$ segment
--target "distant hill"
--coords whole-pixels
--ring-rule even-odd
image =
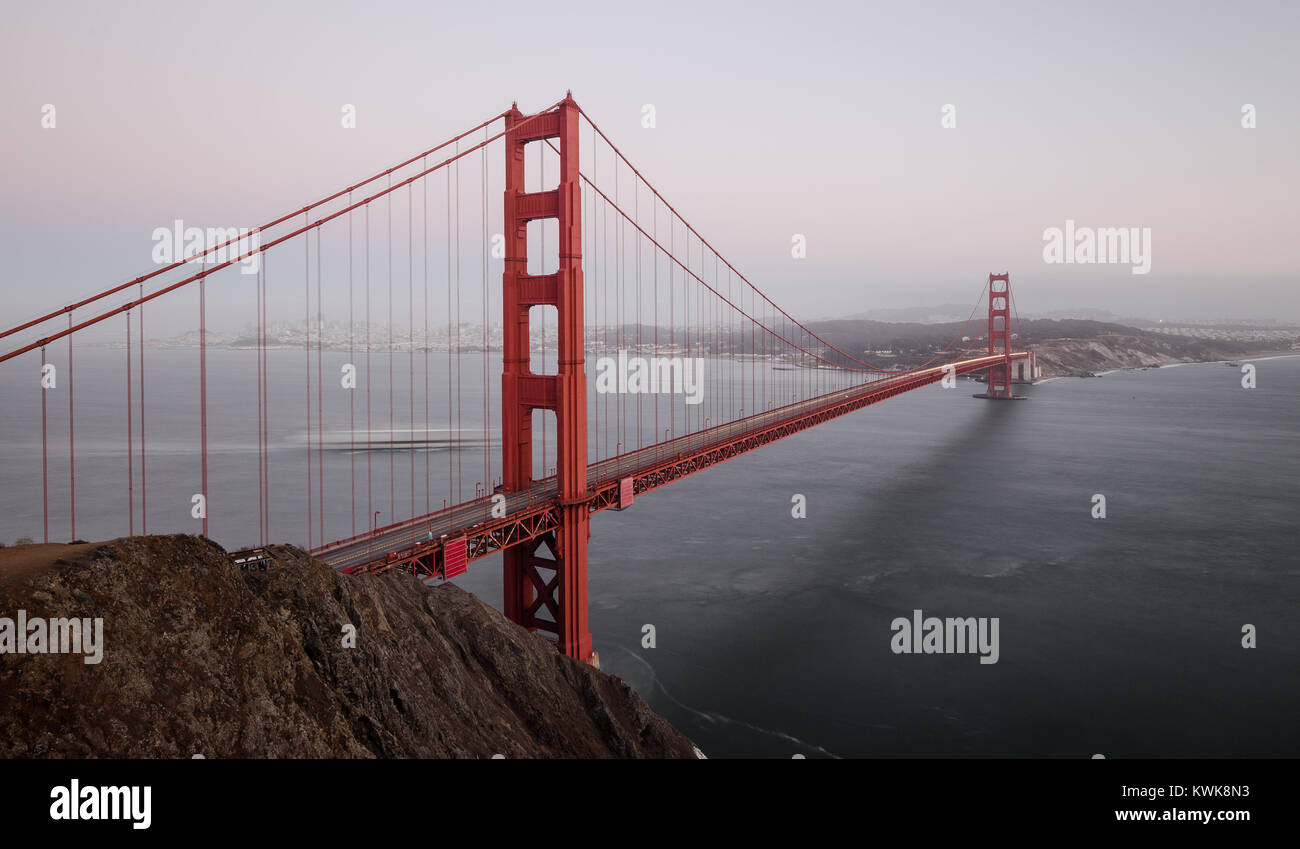
[[[901,308],[871,310],[843,317],[843,320],[861,320],[896,323],[939,324],[964,321],[971,313],[971,304],[943,304],[935,306],[921,306]],[[1105,310],[1090,308],[1073,308],[1023,315],[1023,319],[1088,320],[1137,327],[1146,327],[1158,324],[1156,320],[1134,317],[1125,317]],[[977,308],[976,315],[981,314]]]
[[[1082,319],[1029,319],[1012,322],[1011,330],[1016,336],[1013,347],[1037,349],[1045,377],[1141,365],[1211,360],[1236,357],[1262,348],[1259,344],[1149,332],[1123,324]],[[828,343],[854,357],[884,367],[912,367],[931,360],[940,353],[982,348],[987,319],[981,314],[968,322],[929,323],[894,323],[857,319],[831,320],[811,323],[809,327]]]
[[[1072,320],[1086,320],[1141,328],[1158,325],[1158,321],[1142,318],[1121,316],[1105,310],[1089,308],[1075,308],[1070,309],[1050,311],[1042,313],[1026,314],[1022,318],[1029,319]]]
[[[887,309],[876,309],[844,317],[844,320],[862,320],[882,322],[932,324],[963,321],[971,314],[972,304],[944,304],[943,305]]]

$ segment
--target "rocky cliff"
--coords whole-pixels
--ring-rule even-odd
[[[1063,376],[1086,376],[1110,370],[1166,365],[1174,363],[1209,361],[1241,355],[1247,346],[1228,343],[1215,345],[1182,337],[1145,334],[1109,334],[1093,338],[1048,340],[1033,346],[1043,378]]]
[[[242,571],[217,544],[194,536],[156,536],[77,545],[34,545],[0,549],[0,625],[13,637],[19,610],[28,618],[103,618],[102,661],[86,664],[89,653],[0,653],[0,757],[472,757],[695,757],[695,748],[620,680],[560,655],[538,635],[530,634],[455,585],[428,587],[407,574],[341,576],[293,547],[272,546],[273,562],[265,571]]]

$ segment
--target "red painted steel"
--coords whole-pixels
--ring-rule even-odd
[[[34,327],[65,313],[70,317],[73,311],[136,285],[143,287],[144,282],[215,252],[226,250],[229,246],[240,241],[244,237],[236,236],[218,244],[214,244],[194,254],[123,283],[49,313],[7,329],[0,329],[0,338]],[[353,191],[448,146],[493,123],[503,116],[496,115],[468,130],[428,150],[356,184],[281,216],[258,227],[255,231],[265,231],[294,217],[314,209]]]
[[[48,460],[47,403],[46,394],[49,390],[45,384],[47,378],[45,372],[48,363],[45,348],[41,348],[42,367],[41,372],[41,394],[42,472],[43,534],[42,542],[49,543]],[[128,361],[129,359],[129,341],[128,343]],[[128,339],[129,337],[129,323],[128,325]]]
[[[518,503],[502,518],[491,518],[492,499],[486,497],[457,506],[454,522],[451,507],[415,522],[397,523],[311,552],[326,563],[347,572],[380,572],[399,565],[432,563],[452,532],[465,534],[468,560],[472,562],[500,551],[509,552],[514,546],[527,546],[556,529],[562,521],[553,478],[532,484],[534,493],[517,493]],[[635,493],[644,494],[753,450],[889,398],[941,381],[948,373],[945,366],[938,366],[790,405],[653,446],[621,461],[633,465],[630,475]],[[596,479],[590,490],[588,515],[618,506],[623,479],[629,476],[626,464],[619,472],[611,469],[614,459],[591,466]],[[1003,357],[980,357],[951,363],[956,375],[985,371]],[[426,544],[426,527],[447,525],[443,537]],[[1028,358],[1028,351],[1011,353],[1012,361]],[[644,453],[648,459],[636,461]]]
[[[134,536],[134,486],[133,453],[134,448],[132,428],[132,405],[131,340],[131,318],[129,310],[126,314],[126,388],[128,483],[128,509],[129,519],[128,524],[129,534]]]
[[[144,307],[142,304],[138,309],[139,345],[139,375],[140,437],[141,529],[142,535],[147,534],[147,485],[146,462],[145,391],[145,362]],[[69,325],[71,326],[72,313],[69,313]],[[143,295],[143,284],[140,284],[140,290]],[[70,352],[72,338],[69,335]]]
[[[73,357],[73,338],[68,336],[68,374],[67,378],[68,388],[69,454],[69,495],[70,517],[70,540],[76,540],[76,500],[75,477],[75,433],[74,410]],[[143,372],[142,374],[142,410],[143,408]],[[69,325],[73,322],[69,312]],[[142,420],[142,443],[143,441],[143,418]],[[143,454],[142,456],[142,478],[143,476]],[[140,335],[143,343],[143,330]],[[141,326],[144,319],[141,314]],[[143,356],[143,344],[140,351]]]
[[[260,253],[264,256],[271,249],[300,236],[312,229],[316,229],[358,208],[367,207],[373,202],[415,182],[487,146],[505,135],[503,131],[457,153],[428,168],[424,168],[416,174],[320,218],[308,225],[294,230],[243,253],[212,265],[205,270],[168,285],[43,338],[0,354],[0,363],[45,346],[52,342],[89,327],[170,293]],[[164,267],[147,275],[55,312],[0,332],[0,338],[40,324],[52,317],[63,314],[84,304],[89,303],[212,252],[236,240],[231,240],[188,258],[185,262]],[[300,210],[276,220],[285,221],[304,211]],[[396,166],[382,173],[389,174],[401,166]],[[529,123],[533,118],[525,118],[522,123]],[[330,196],[338,197],[342,192]]]
[[[447,578],[455,577],[466,572],[468,568],[468,562],[466,552],[466,538],[462,536],[447,541],[444,546],[443,567],[442,577]]]
[[[200,487],[207,499],[206,277],[234,264],[301,236],[304,242],[305,277],[308,545],[319,520],[321,546],[312,552],[343,572],[397,569],[432,578],[454,578],[483,556],[503,552],[505,613],[522,627],[550,633],[559,652],[596,663],[587,616],[587,554],[591,515],[603,509],[627,509],[637,496],[855,410],[958,374],[988,370],[990,397],[1010,397],[1011,366],[1030,355],[1011,350],[1009,274],[989,274],[987,355],[899,373],[881,370],[829,344],[790,317],[731,266],[649,185],[655,224],[642,226],[640,194],[622,191],[634,205],[632,216],[620,204],[617,169],[612,197],[579,170],[579,106],[568,97],[528,117],[514,107],[502,114],[503,132],[489,135],[490,121],[356,185],[264,225],[263,230],[302,213],[305,225],[188,277],[146,293],[144,282],[183,264],[176,263],[0,333],[0,340],[66,312],[68,328],[0,353],[0,363],[39,348],[68,336],[69,484],[75,487],[72,387],[72,334],[123,312],[127,317],[128,528],[134,532],[133,410],[131,309],[139,307],[142,529],[144,525],[144,304],[197,281],[199,303]],[[499,139],[505,148],[502,425],[504,515],[496,508],[486,458],[483,487],[473,500],[430,512],[426,482],[426,514],[332,543],[324,543],[322,224],[349,216],[349,349],[352,353],[351,212],[366,208],[366,376],[370,377],[370,203],[387,197],[389,210],[389,428],[394,426],[393,390],[392,191],[408,188],[408,303],[414,336],[412,185]],[[626,223],[635,241],[637,301],[629,316],[620,276],[614,278],[619,341],[630,317],[640,350],[642,242],[654,247],[655,351],[658,347],[659,255],[667,261],[670,316],[675,278],[682,280],[688,350],[736,353],[736,326],[749,322],[750,355],[756,354],[755,332],[763,334],[763,359],[772,358],[773,371],[759,380],[751,364],[751,386],[721,386],[713,373],[708,405],[692,410],[685,435],[669,438],[677,423],[664,431],[665,441],[643,446],[638,413],[635,448],[629,440],[631,423],[619,420],[618,449],[611,455],[606,431],[605,457],[588,464],[583,268],[583,184],[592,191],[592,247],[606,245],[610,211],[621,239]],[[257,281],[259,528],[264,543],[270,536],[267,272],[263,264]],[[554,306],[558,318],[555,374],[531,372],[530,309]],[[528,223],[554,220],[560,233],[552,273],[528,274]],[[529,193],[525,186],[525,149],[532,142],[548,147],[560,161],[558,184]],[[312,442],[310,231],[316,230],[316,434]],[[555,457],[533,456],[533,411],[555,414]],[[76,323],[72,312],[138,283],[135,299]],[[393,172],[455,142],[456,154],[395,183]],[[846,369],[874,380],[828,393],[828,369]],[[43,508],[48,540],[48,461],[44,389],[42,395]],[[608,288],[606,263],[592,267],[595,315]],[[589,119],[590,129],[637,178],[636,193],[645,179]],[[347,193],[347,205],[310,221],[312,209]],[[409,353],[410,428],[415,431],[414,344]],[[355,201],[352,191],[386,176],[387,188]],[[674,252],[674,219],[686,229],[685,261]],[[390,521],[395,519],[395,458],[390,454]],[[660,205],[673,214],[666,239],[659,236]],[[485,138],[461,152],[458,141],[481,128]],[[970,357],[953,342],[934,358]],[[415,512],[415,456],[411,456],[410,511]],[[238,242],[232,239],[204,250],[199,258]],[[633,255],[613,249],[617,268]],[[459,182],[457,178],[457,254],[459,258]],[[426,426],[428,431],[428,368],[426,351]],[[355,459],[351,474],[355,525]],[[484,211],[484,267],[488,220]],[[371,386],[366,380],[368,427]],[[545,471],[533,480],[535,460]],[[453,383],[449,356],[448,404]],[[725,292],[718,263],[726,267]]]
[[[1006,398],[1011,397],[1010,382],[1010,356],[1011,352],[1010,335],[1010,300],[1009,277],[1008,273],[998,274],[990,273],[989,278],[988,305],[988,354],[993,355],[1001,353],[1004,357],[1003,361],[989,369],[987,388],[989,397]]]
[[[508,493],[529,489],[533,482],[532,411],[552,410],[557,420],[557,525],[522,545],[508,548],[503,557],[504,607],[507,616],[524,627],[551,632],[561,653],[585,661],[595,661],[587,617],[587,543],[590,535],[588,510],[586,393],[582,253],[582,225],[577,104],[568,95],[557,107],[526,119],[514,105],[506,114],[504,218],[505,224],[505,268],[503,274],[503,360],[502,393],[503,490]],[[558,318],[557,374],[536,376],[530,369],[530,308],[536,305],[554,305]],[[525,148],[529,142],[559,139],[560,176],[556,189],[525,192]],[[557,272],[550,275],[528,275],[528,221],[557,218],[559,235]],[[544,607],[550,618],[539,617]],[[539,570],[552,575],[544,579]]]
[[[206,279],[202,275],[199,280],[199,332],[200,354],[200,436],[201,448],[200,452],[201,472],[200,480],[203,512],[201,517],[203,537],[209,537],[209,527],[208,512],[209,508],[208,469],[207,397],[206,366]]]

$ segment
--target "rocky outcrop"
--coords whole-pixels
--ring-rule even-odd
[[[83,653],[0,654],[0,757],[472,757],[694,757],[694,747],[619,679],[572,660],[454,585],[427,587],[408,574],[341,576],[293,547],[272,546],[274,561],[265,571],[242,571],[216,543],[194,536],[157,536],[81,545],[34,545],[0,549],[0,616],[103,618],[103,660],[89,665]],[[355,627],[355,647],[349,647],[348,626]]]
[[[1043,378],[1066,376],[1087,376],[1106,371],[1164,365],[1175,363],[1213,360],[1225,355],[1204,344],[1198,344],[1181,337],[1158,337],[1154,333],[1130,336],[1110,335],[1088,339],[1049,340],[1034,346],[1035,355]]]

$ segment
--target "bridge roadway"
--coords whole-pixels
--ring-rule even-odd
[[[638,495],[734,456],[884,399],[944,379],[944,365],[888,377],[763,412],[632,451],[589,465],[587,482],[592,495],[591,512],[618,506],[619,481],[631,476]],[[537,481],[526,490],[505,493],[505,517],[492,517],[492,495],[326,545],[311,552],[333,568],[345,571],[379,571],[430,556],[448,539],[467,537],[467,558],[470,562],[554,528],[558,481],[553,476]],[[955,375],[983,370],[1003,359],[1000,354],[953,362]],[[1026,352],[1012,352],[1011,360],[1026,358]]]

